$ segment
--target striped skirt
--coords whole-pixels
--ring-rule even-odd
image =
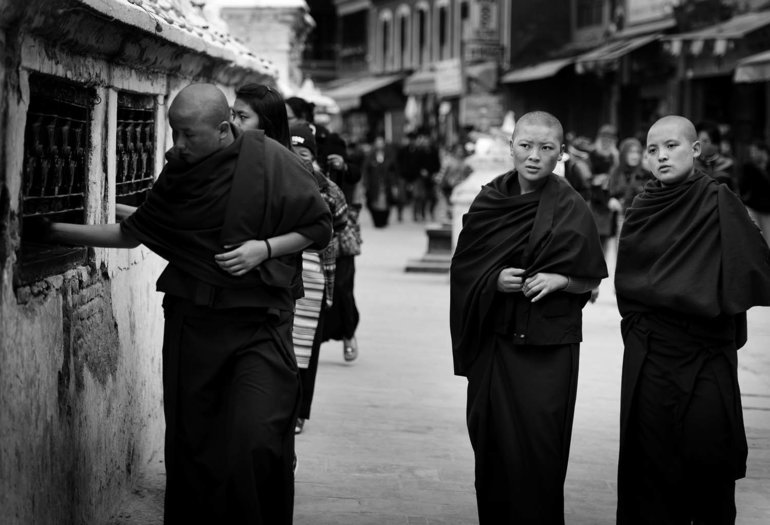
[[[292,334],[295,354],[299,368],[307,369],[310,361],[312,347],[316,332],[323,300],[325,282],[319,253],[305,251],[302,255],[302,279],[306,295],[296,301],[294,321]]]

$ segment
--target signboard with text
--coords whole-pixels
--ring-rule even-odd
[[[477,129],[484,131],[492,127],[498,127],[502,125],[505,112],[502,96],[493,94],[483,94],[472,94],[462,97],[460,105],[460,123],[464,126],[472,126]]]
[[[462,95],[464,91],[464,79],[461,60],[458,58],[453,59],[449,59],[436,62],[434,66],[436,93],[439,97],[453,97]]]

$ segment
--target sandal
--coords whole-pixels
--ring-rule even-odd
[[[354,361],[358,356],[358,351],[356,342],[353,337],[352,339],[344,341],[343,351],[344,361],[349,362]]]

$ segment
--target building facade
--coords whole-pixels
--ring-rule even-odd
[[[43,0],[0,0],[0,257],[0,522],[5,524],[56,523],[107,523],[122,496],[145,469],[163,461],[163,423],[161,381],[162,307],[154,284],[165,263],[143,247],[132,250],[91,249],[37,244],[30,226],[41,217],[56,221],[90,224],[114,222],[116,203],[140,204],[158,173],[171,139],[165,116],[170,99],[190,81],[215,82],[232,97],[234,87],[248,81],[275,82],[276,69],[212,26],[189,0],[70,0],[62,3]]]
[[[518,115],[537,108],[551,111],[575,134],[592,137],[603,123],[615,124],[621,136],[640,136],[661,115],[680,112],[694,120],[713,119],[730,129],[736,142],[768,137],[767,96],[762,67],[770,67],[761,53],[767,50],[767,1],[757,0],[554,0],[546,10],[536,1],[457,0],[335,0],[337,33],[335,68],[337,80],[323,86],[341,105],[346,130],[361,138],[375,131],[396,141],[402,131],[422,126],[448,144],[469,128],[481,129],[498,124],[508,110]]]

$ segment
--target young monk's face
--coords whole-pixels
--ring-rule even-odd
[[[259,129],[259,115],[252,109],[250,105],[241,99],[236,98],[232,108],[232,123],[241,130],[254,130]]]
[[[520,177],[530,182],[536,182],[545,178],[553,172],[562,152],[561,138],[558,131],[552,127],[540,122],[519,122],[516,127],[511,143],[511,152],[514,162],[514,167]]]
[[[188,164],[195,164],[217,151],[222,147],[228,124],[224,121],[217,126],[194,115],[169,112],[169,123],[172,129],[172,135],[174,143],[174,149],[179,157]]]
[[[688,137],[684,126],[681,122],[674,120],[660,121],[652,126],[648,132],[646,154],[648,165],[654,176],[663,184],[668,186],[678,184],[685,180],[694,171],[694,159],[701,154],[700,143],[696,140],[688,140],[695,137]]]

